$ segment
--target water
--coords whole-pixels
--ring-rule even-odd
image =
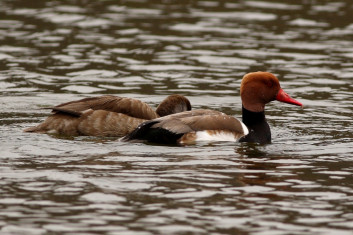
[[[353,31],[351,0],[325,1],[241,1],[234,3],[219,1],[54,1],[4,1],[0,2],[0,185],[0,234],[299,234],[353,234],[353,149],[352,145],[353,77]],[[259,145],[240,143],[202,143],[197,145],[180,147],[122,143],[113,138],[76,137],[66,138],[22,132],[24,128],[37,124],[47,116],[49,111],[42,108],[85,97],[108,94],[138,98],[155,106],[169,94],[179,93],[187,96],[195,108],[208,108],[220,110],[237,117],[241,116],[239,88],[241,78],[245,73],[260,70],[270,71],[278,76],[285,91],[304,104],[304,109],[275,102],[266,107],[267,118],[272,129],[273,144]]]

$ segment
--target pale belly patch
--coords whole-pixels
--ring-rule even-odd
[[[203,141],[212,142],[227,141],[234,142],[238,141],[240,137],[244,136],[244,134],[242,133],[237,133],[229,131],[217,130],[205,130],[203,131],[199,131],[185,134],[179,141],[179,143],[184,144],[190,144]]]
[[[196,132],[196,141],[236,141],[237,139],[235,137],[234,133],[230,132],[220,131],[215,131],[207,130],[205,131],[200,131]]]

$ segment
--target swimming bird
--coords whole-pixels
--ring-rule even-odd
[[[166,144],[191,144],[201,140],[212,141],[229,141],[254,142],[263,144],[271,142],[271,131],[265,117],[265,105],[274,100],[295,105],[302,106],[301,103],[291,98],[281,87],[278,78],[270,72],[253,72],[247,74],[242,78],[240,92],[242,103],[242,121],[218,111],[206,109],[201,109],[183,112],[147,121],[139,125],[136,129],[126,136],[121,139],[124,141],[143,141]]]
[[[52,108],[52,114],[43,122],[37,126],[28,128],[23,131],[27,132],[32,132],[54,134],[73,136],[83,135],[88,136],[98,136],[121,137],[131,132],[140,124],[148,120],[153,119],[175,113],[191,110],[191,105],[188,99],[184,96],[175,94],[169,96],[160,103],[155,111],[147,104],[137,99],[108,95],[96,97],[86,98],[61,104]]]

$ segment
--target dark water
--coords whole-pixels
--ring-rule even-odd
[[[0,1],[0,227],[0,234],[310,234],[353,234],[353,136],[352,132],[353,90],[353,10],[351,0],[325,1],[240,1],[233,3],[222,1],[148,1],[141,0],[109,1],[42,1]],[[46,135],[23,133],[22,129],[40,122],[47,116],[49,111],[43,108],[76,99],[103,94],[112,94],[138,98],[155,106],[167,95],[175,93],[185,94],[196,108],[212,108],[240,117],[241,107],[239,93],[240,80],[245,73],[260,70],[271,71],[279,77],[283,88],[293,97],[304,103],[304,109],[274,102],[267,106],[267,117],[272,129],[273,144],[259,145],[232,143],[203,143],[195,146],[175,147],[122,143],[114,139],[92,138],[88,137],[62,138]]]

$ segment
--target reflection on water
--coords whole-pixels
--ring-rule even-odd
[[[351,2],[347,0],[333,1],[242,1],[235,3],[219,1],[180,1],[173,3],[162,1],[15,1],[0,1],[0,142],[1,210],[0,231],[4,234],[98,234],[159,234],[185,233],[192,234],[351,234],[353,226],[352,147],[352,129],[353,27]],[[279,76],[282,85],[289,94],[304,103],[304,110],[273,102],[267,108],[267,117],[272,129],[273,144],[259,145],[240,143],[205,143],[194,146],[178,147],[123,143],[108,139],[86,137],[58,138],[53,136],[22,133],[22,129],[40,122],[47,116],[46,107],[88,96],[110,94],[138,98],[155,106],[167,95],[174,93],[185,94],[196,108],[213,108],[239,117],[241,108],[239,93],[240,79],[246,72],[267,70]]]

